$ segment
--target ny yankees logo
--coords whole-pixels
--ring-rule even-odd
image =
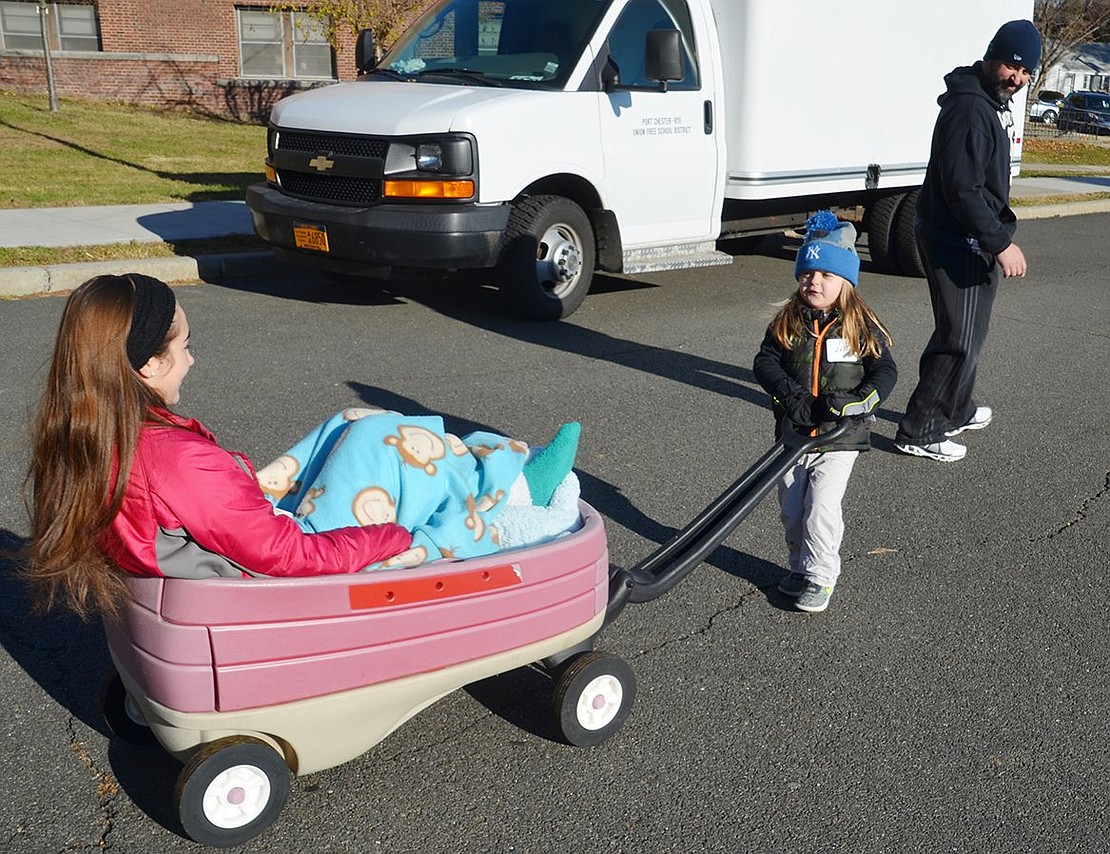
[[[806,259],[812,261],[820,259],[820,246],[817,244],[809,244],[806,248]]]

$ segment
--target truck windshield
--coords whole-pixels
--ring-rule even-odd
[[[606,0],[446,0],[426,12],[400,39],[376,68],[379,72],[432,83],[509,86],[525,88],[562,88],[610,2]]]

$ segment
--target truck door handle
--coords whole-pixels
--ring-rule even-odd
[[[713,133],[713,112],[712,101],[706,100],[703,107],[704,133],[708,135]]]

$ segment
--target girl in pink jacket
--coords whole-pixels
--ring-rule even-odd
[[[93,611],[112,615],[127,594],[121,570],[142,575],[226,576],[352,573],[409,549],[411,534],[393,522],[307,533],[289,516],[275,514],[244,456],[222,449],[205,426],[172,413],[191,364],[188,321],[168,285],[149,276],[97,276],[73,292],[66,304],[37,421],[30,469],[32,530],[27,575],[38,607],[45,609],[59,604],[87,617]]]

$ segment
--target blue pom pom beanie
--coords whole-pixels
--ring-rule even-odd
[[[1011,63],[1018,63],[1031,71],[1035,70],[1040,63],[1042,50],[1042,38],[1034,24],[1028,20],[1013,20],[1002,25],[991,41],[984,56],[984,60],[999,60]]]
[[[799,278],[803,272],[814,270],[835,274],[850,282],[854,286],[858,286],[860,261],[855,248],[856,232],[853,224],[839,221],[830,210],[822,210],[807,219],[805,239],[796,256],[795,279]]]

